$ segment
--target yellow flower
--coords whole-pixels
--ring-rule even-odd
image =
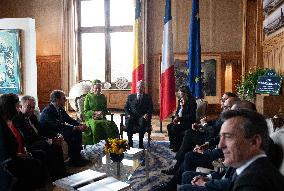
[[[127,150],[128,149],[129,149],[128,143],[127,140],[120,139],[116,138],[112,139],[107,139],[107,141],[106,141],[104,150],[107,152],[117,154],[121,154]]]

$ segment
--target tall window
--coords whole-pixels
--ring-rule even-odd
[[[78,9],[79,7],[79,42],[81,45],[79,51],[79,58],[80,78],[84,80],[88,80],[99,79],[104,82],[115,82],[118,77],[125,77],[129,82],[131,80],[133,57],[133,49],[134,41],[133,26],[135,19],[135,9],[133,0],[79,0]]]

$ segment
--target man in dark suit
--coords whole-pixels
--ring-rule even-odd
[[[54,90],[50,96],[50,104],[46,107],[43,110],[40,117],[40,122],[42,126],[45,130],[48,137],[55,137],[59,134],[63,135],[64,139],[68,145],[68,154],[70,158],[69,165],[74,166],[82,166],[86,165],[89,161],[83,158],[80,153],[82,149],[82,133],[86,128],[86,126],[81,124],[69,116],[64,109],[65,104],[66,100],[66,97],[64,92],[60,90]]]
[[[269,139],[267,123],[262,115],[255,112],[244,110],[231,110],[222,114],[222,118],[224,121],[220,131],[220,139],[219,146],[222,150],[224,154],[224,165],[236,168],[237,177],[231,189],[229,189],[235,191],[248,190],[252,191],[255,190],[268,190],[279,191],[284,189],[284,178],[280,173],[277,168],[274,167],[265,154],[269,143]]]
[[[201,154],[191,152],[194,148],[196,151],[196,145],[201,145],[205,142],[212,143],[209,145],[212,150],[218,143],[220,139],[216,142],[215,138],[219,136],[219,131],[223,122],[220,117],[218,119],[208,122],[201,120],[201,124],[193,124],[192,126],[193,128],[186,131],[180,148],[175,157],[177,161],[175,165],[168,169],[160,171],[166,174],[175,174],[185,159],[186,153],[190,152],[187,158],[191,161],[189,166],[193,167],[186,170],[190,170],[195,169],[197,164],[208,168],[212,167],[212,159],[220,158],[220,152],[216,151],[217,152],[206,151],[203,156],[200,157]],[[233,104],[239,100],[234,93],[226,92],[221,99],[221,108],[223,109],[222,113],[223,112],[229,109]]]
[[[58,136],[49,139],[41,135],[41,129],[40,124],[37,118],[34,113],[36,102],[34,97],[26,95],[21,98],[21,106],[19,114],[13,121],[15,125],[21,132],[24,138],[28,152],[32,152],[34,150],[41,150],[46,152],[48,170],[53,181],[54,180],[67,176],[63,156],[62,144],[63,138],[62,136],[61,140]]]
[[[146,129],[146,127],[150,127],[151,125],[151,119],[153,111],[153,105],[151,96],[148,94],[144,93],[145,89],[145,87],[144,82],[140,80],[139,82],[138,80],[136,87],[137,93],[135,94],[130,94],[127,99],[127,101],[124,108],[126,115],[126,129],[128,137],[129,146],[133,148],[133,141],[132,139],[134,131],[134,126],[138,126],[139,138],[139,148],[143,148],[143,140]]]

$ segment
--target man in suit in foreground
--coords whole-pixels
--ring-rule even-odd
[[[50,104],[46,107],[43,110],[40,117],[40,122],[42,126],[46,132],[46,136],[51,137],[55,137],[59,134],[63,135],[64,139],[68,145],[68,154],[70,158],[69,163],[70,166],[82,166],[86,165],[89,161],[83,158],[80,153],[82,149],[82,131],[85,131],[86,126],[81,124],[69,116],[64,109],[65,104],[66,100],[66,97],[64,92],[60,90],[54,90],[50,96]]]
[[[150,127],[151,125],[151,119],[153,111],[153,105],[151,96],[148,94],[144,93],[145,89],[145,87],[144,83],[141,79],[139,82],[138,80],[136,87],[137,93],[135,94],[130,94],[127,99],[127,101],[124,108],[126,115],[126,130],[128,137],[128,142],[130,147],[133,147],[133,141],[132,139],[134,131],[134,126],[138,126],[139,128],[139,148],[143,148],[143,140],[146,129],[146,127]]]
[[[224,165],[236,168],[237,177],[232,185],[231,190],[235,191],[248,190],[252,191],[257,190],[268,190],[279,191],[284,189],[284,178],[268,159],[265,153],[268,146],[269,137],[267,124],[263,116],[255,112],[244,110],[231,110],[223,113],[222,118],[224,122],[221,128],[220,137],[219,148],[221,148],[224,154]]]

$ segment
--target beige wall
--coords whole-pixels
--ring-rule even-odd
[[[40,56],[45,55],[61,55],[61,46],[62,48],[61,42],[62,36],[61,31],[62,31],[61,27],[62,19],[63,0],[0,0],[0,18],[24,18],[29,17],[35,19],[36,33],[36,54]]]
[[[241,51],[242,47],[242,0],[200,0],[201,37],[202,52],[224,52]],[[35,19],[36,25],[37,41],[36,50],[37,56],[43,56],[56,55],[61,56],[62,42],[62,20],[63,0],[0,0],[0,17],[3,18],[7,17],[11,18],[16,17],[30,17]],[[154,65],[159,63],[154,60],[156,55],[161,53],[163,28],[164,6],[165,0],[147,0],[148,4],[147,17],[147,30],[148,56],[147,61],[148,67],[149,93],[159,92],[159,84],[157,81],[158,67]],[[174,37],[174,53],[186,53],[188,48],[189,23],[191,11],[191,0],[172,0],[173,31]],[[60,78],[55,81],[61,82]],[[58,60],[59,64],[62,61]],[[46,86],[46,89],[51,88]],[[53,66],[51,62],[51,67]]]
[[[241,51],[242,41],[242,0],[200,0],[201,40],[202,52],[218,52]],[[174,53],[183,53],[187,52],[188,44],[189,27],[191,12],[191,1],[187,0],[172,0],[172,8],[174,43]],[[149,54],[151,55],[161,53],[163,27],[164,5],[164,0],[150,0],[148,3],[148,36]]]

